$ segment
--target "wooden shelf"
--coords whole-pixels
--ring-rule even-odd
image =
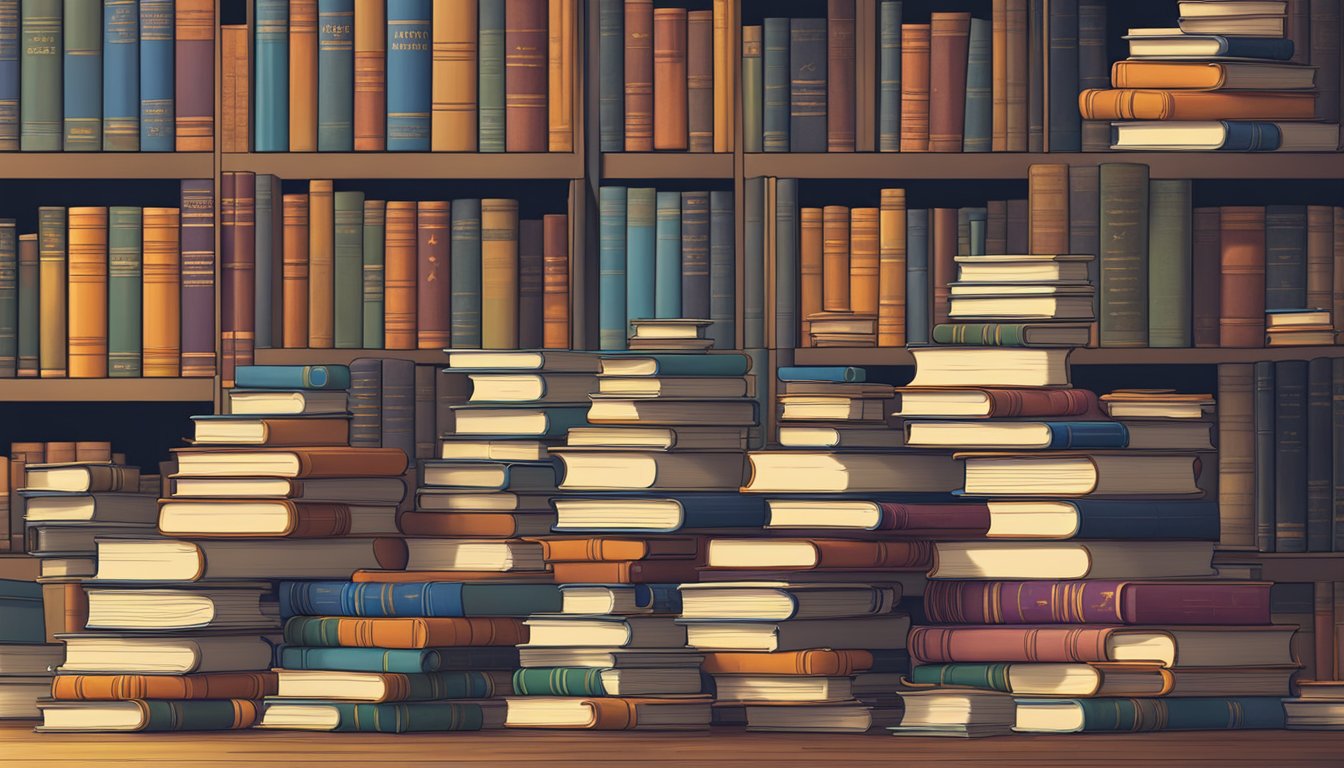
[[[602,155],[601,172],[603,179],[729,179],[733,177],[733,155],[725,153],[606,153]]]
[[[745,177],[768,176],[808,179],[864,179],[891,180],[893,184],[906,180],[981,179],[1026,179],[1029,165],[1049,163],[1085,166],[1120,162],[1149,164],[1151,179],[1336,179],[1344,175],[1344,153],[1263,153],[1169,152],[1155,153],[1091,152],[1087,153],[758,153],[744,155]]]
[[[522,181],[542,179],[575,179],[583,177],[583,165],[577,153],[367,153],[228,153],[222,155],[221,165],[222,171],[248,171],[276,175],[284,179],[513,179]]]
[[[9,152],[0,154],[0,178],[11,179],[206,179],[214,177],[213,153],[95,153],[75,152],[65,153]]]
[[[0,403],[26,402],[54,402],[77,401],[102,402],[212,402],[214,398],[215,378],[152,378],[58,379],[25,378],[21,379],[0,379]]]
[[[422,364],[430,364],[447,365],[447,355],[441,350],[321,349],[256,349],[254,355],[254,362],[258,365],[347,365],[352,361],[359,358],[407,359]]]
[[[1277,582],[1298,582],[1337,581],[1344,577],[1344,552],[1278,553],[1267,553],[1235,551],[1217,551],[1214,561],[1216,565],[1249,565],[1259,568],[1259,579]]]
[[[1071,353],[1069,363],[1077,365],[1212,365],[1224,363],[1247,363],[1278,360],[1307,360],[1319,357],[1344,357],[1344,346],[1312,346],[1304,347],[1256,348],[1252,349],[1230,348],[1080,348]],[[834,365],[907,366],[915,364],[913,357],[906,348],[800,348],[793,351],[796,365]]]

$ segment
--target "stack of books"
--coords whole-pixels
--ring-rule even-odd
[[[1302,730],[1337,730],[1344,729],[1344,684],[1338,681],[1300,682],[1297,697],[1284,699],[1286,728]]]
[[[61,664],[64,657],[64,648],[61,644],[48,642],[45,630],[43,592],[39,585],[27,581],[0,580],[0,654],[0,719],[32,719],[38,716],[37,702],[51,693],[52,669]]]
[[[1083,120],[1115,121],[1112,149],[1191,151],[1335,151],[1339,144],[1338,105],[1338,72],[1318,72],[1328,65],[1338,69],[1337,53],[1331,63],[1322,58],[1319,67],[1306,65],[1308,41],[1288,39],[1288,3],[1224,2],[1181,0],[1179,28],[1132,28],[1126,36],[1130,56],[1112,67],[1110,89],[1084,89],[1078,98]],[[1330,16],[1310,20],[1313,59],[1318,38],[1339,44],[1338,9],[1329,9]],[[1336,89],[1332,94],[1316,94],[1317,80]]]

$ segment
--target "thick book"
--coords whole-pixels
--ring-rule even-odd
[[[787,582],[755,582],[745,581],[684,585],[680,588],[682,605],[681,618],[688,620],[752,620],[775,621],[856,617],[891,613],[900,598],[900,588],[837,584],[791,584]]]
[[[298,449],[198,449],[190,448],[176,449],[175,454],[181,475],[201,475],[219,477],[243,477],[262,476],[322,479],[353,476],[368,477],[395,477],[404,473],[407,465],[406,452],[390,448],[311,447]]]
[[[866,570],[911,569],[922,570],[930,564],[933,549],[927,541],[895,541],[867,542],[827,539],[781,539],[763,540],[733,539],[711,539],[706,546],[708,568],[767,570]]]
[[[901,29],[900,53],[901,57],[900,137],[899,152],[929,152],[930,138],[931,33],[930,24],[902,24]]]
[[[518,200],[486,198],[481,201],[481,263],[482,347],[489,349],[517,349],[519,340],[519,279]]]
[[[1192,345],[1192,186],[1190,180],[1151,180],[1149,185],[1148,287],[1147,291],[1148,343],[1150,347],[1188,347]]]
[[[689,145],[688,120],[687,55],[687,11],[683,8],[656,8],[653,13],[653,139],[653,150],[687,150]]]
[[[907,640],[911,658],[919,664],[952,662],[1085,663],[1139,661],[1157,662],[1169,668],[1230,668],[1280,666],[1294,664],[1290,644],[1293,628],[1281,626],[1244,628],[1232,627],[1211,627],[1170,629],[1141,627],[1025,627],[923,626],[914,628]]]
[[[548,150],[554,152],[572,152],[575,140],[574,129],[576,48],[575,31],[578,17],[573,0],[551,0],[548,5],[547,20],[547,60],[548,64],[547,115]]]
[[[107,376],[107,346],[108,342],[107,309],[108,274],[107,269],[107,207],[73,207],[68,210],[68,285],[66,289],[69,309],[68,322],[68,375],[72,378],[103,378]]]
[[[827,24],[825,19],[794,18],[789,20],[789,152],[823,152],[827,150]]]
[[[63,47],[62,0],[29,0],[21,5],[19,70],[21,77],[18,96],[20,147],[23,151],[58,151],[62,150],[63,122],[62,55]]]
[[[385,28],[384,0],[355,0],[355,19],[353,41],[353,91],[352,104],[353,146],[356,151],[380,151],[385,148],[386,134],[386,63],[385,56],[388,40]]]
[[[509,618],[347,618],[293,617],[284,624],[284,643],[291,646],[411,649],[463,646],[512,646],[527,642],[528,628],[521,620]]]
[[[934,545],[934,564],[928,575],[935,579],[1053,579],[1118,578],[1133,575],[1149,578],[1184,578],[1212,575],[1211,561],[1213,545],[1209,542],[1150,541],[1143,543],[1104,541],[1027,543],[1005,542],[939,542]]]
[[[929,121],[928,152],[962,152],[967,90],[967,61],[971,20],[970,12],[934,12],[931,17],[930,32],[929,96],[928,109]]]
[[[1225,206],[1220,209],[1222,278],[1221,289],[1220,344],[1225,347],[1262,347],[1264,342],[1266,295],[1266,208],[1255,206]]]
[[[174,76],[173,55],[174,3],[169,0],[143,0],[138,4],[139,22],[138,113],[139,151],[171,151],[175,148]]]
[[[764,19],[762,30],[762,152],[786,152],[790,150],[790,120],[789,115],[790,93],[789,36],[790,19],[774,17]]]
[[[254,727],[260,719],[260,708],[256,701],[235,699],[191,701],[130,699],[122,701],[70,702],[53,701],[41,704],[42,722],[36,729],[41,732],[144,732],[237,730]]]
[[[693,668],[683,667],[668,669],[602,669],[579,667],[536,667],[517,670],[512,677],[512,688],[515,695],[532,696],[637,696],[642,695],[663,696],[700,694],[702,685],[699,671]]]
[[[877,150],[885,152],[900,150],[901,125],[902,43],[902,3],[898,0],[882,0],[879,9],[878,96],[878,121]]]
[[[103,151],[139,151],[140,128],[139,79],[139,5],[131,0],[113,0],[102,4],[103,65],[102,70],[102,126],[101,147]],[[0,124],[5,120],[0,114]]]
[[[382,507],[282,500],[199,500],[166,500],[160,505],[159,531],[165,535],[199,538],[269,537],[298,539],[361,536],[392,535],[397,533],[395,506]]]
[[[332,345],[336,348],[359,348],[363,346],[362,332],[363,326],[362,295],[363,291],[364,193],[356,191],[338,191],[333,194],[333,239],[332,282],[333,298]]]
[[[602,0],[598,7],[598,52],[599,72],[598,87],[600,152],[621,151],[624,147],[624,109],[623,38],[624,4],[619,0]]]
[[[289,5],[285,0],[259,0],[255,5],[254,34],[254,109],[255,113],[253,147],[258,152],[288,151],[289,147],[289,84],[288,75],[289,41],[288,35]]]
[[[945,493],[961,486],[961,470],[948,456],[930,454],[835,453],[824,451],[761,451],[748,453],[752,472],[742,490],[747,493],[866,492],[887,492],[898,488],[904,492],[922,492]]]
[[[421,673],[365,672],[318,670],[291,670],[277,669],[277,697],[281,699],[313,699],[378,703],[404,701],[434,701],[448,699],[475,699],[488,698],[508,690],[506,675],[480,671],[463,671],[455,670]]]
[[[653,37],[653,0],[635,0],[624,4],[624,56],[623,65],[624,87],[624,150],[628,152],[652,151],[653,146],[654,99],[653,86],[654,74]]]
[[[350,367],[345,365],[271,365],[257,366],[239,366],[235,373],[235,387],[242,389],[250,388],[261,389],[294,389],[339,390],[349,389],[351,382]]]
[[[882,615],[840,619],[790,620],[781,622],[743,621],[704,621],[686,622],[687,645],[702,651],[738,651],[761,652],[798,651],[823,648],[833,643],[836,637],[845,637],[848,643],[870,650],[903,650],[911,619],[901,612]]]
[[[621,531],[670,532],[725,528],[758,528],[764,524],[766,511],[763,501],[734,494],[683,494],[659,497],[609,495],[588,497],[576,495],[561,496],[555,499],[557,522],[555,528],[557,532]]]
[[[271,699],[265,701],[262,713],[255,726],[264,729],[313,731],[322,732],[399,733],[477,731],[487,727],[496,727],[501,716],[496,707],[478,702],[423,701],[396,703],[369,703],[332,701],[324,699]]]
[[[243,541],[212,541],[190,542],[167,539],[106,539],[98,541],[98,579],[110,581],[212,581],[262,577],[269,578],[348,578],[356,570],[363,568],[402,567],[406,561],[406,546],[398,539],[343,538],[334,540]],[[265,566],[257,565],[258,556],[264,557]]]
[[[546,152],[548,147],[547,96],[547,0],[504,0],[504,14],[507,21],[504,32],[504,104],[505,150],[511,152]]]
[[[462,647],[427,649],[398,649],[284,646],[279,651],[279,667],[292,669],[419,674],[455,669],[512,670],[518,666],[518,651],[507,647]]]
[[[387,0],[386,104],[386,150],[391,151],[430,151],[430,127],[432,106],[431,85],[432,52],[431,7],[430,0]]]
[[[1305,361],[1288,361],[1274,362],[1274,461],[1273,466],[1275,552],[1306,552],[1306,532],[1308,495],[1308,466],[1309,364]]]
[[[1104,698],[1090,699],[1018,699],[1014,731],[1026,733],[1081,733],[1204,730],[1279,729],[1284,727],[1284,706],[1278,697]]]
[[[431,149],[435,151],[476,151],[478,138],[477,109],[477,51],[479,26],[477,4],[457,3],[442,7],[442,11],[433,15],[433,33]]]
[[[309,238],[308,253],[308,337],[306,346],[310,348],[332,348],[334,343],[335,292],[334,288],[335,268],[334,184],[332,180],[313,180],[309,182],[308,203]]]
[[[551,584],[478,584],[445,582],[388,584],[340,582],[282,582],[277,591],[281,616],[309,615],[324,616],[415,617],[518,616],[560,611],[561,601],[559,590]]]
[[[128,675],[64,674],[53,678],[51,697],[58,701],[122,701],[130,699],[189,700],[244,699],[253,701],[276,693],[276,675],[270,672],[221,672],[215,673],[176,675],[154,675],[142,674]]]
[[[969,495],[1033,496],[1037,495],[1119,497],[1141,493],[1153,496],[1201,496],[1203,491],[1197,485],[1201,459],[1190,453],[1162,453],[1131,451],[1040,453],[957,453],[955,458],[965,461],[964,492]]]
[[[1257,92],[1185,91],[1142,89],[1093,89],[1080,92],[1078,98],[1083,120],[1309,120],[1314,118],[1316,99],[1315,92]]]
[[[216,22],[215,5],[211,0],[177,0],[174,11],[175,37],[174,97],[175,149],[180,152],[211,152],[214,148],[214,47]],[[189,249],[184,241],[183,251],[184,257]],[[188,212],[184,203],[184,219]]]
[[[1100,236],[1101,250],[1098,256],[1100,267],[1099,303],[1100,343],[1102,347],[1142,347],[1148,344],[1148,263],[1146,248],[1149,238],[1149,187],[1147,165],[1108,162],[1100,167]]]
[[[930,581],[924,592],[924,613],[930,622],[940,624],[1118,624],[1144,626],[1189,625],[1266,625],[1270,623],[1269,583],[1257,582],[1136,582],[1120,580],[1047,581],[935,581]]]
[[[505,727],[594,730],[703,730],[709,727],[711,716],[710,698],[641,698],[617,697],[602,698],[533,696],[508,698]]]

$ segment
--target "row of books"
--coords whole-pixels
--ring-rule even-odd
[[[0,457],[0,507],[6,521],[0,551],[25,552],[23,509],[22,501],[17,495],[17,491],[25,486],[25,467],[30,464],[85,462],[109,462],[120,465],[126,464],[126,454],[113,452],[111,443],[103,441],[27,441],[11,443],[8,455]]]
[[[0,151],[85,151],[208,152],[214,149],[214,63],[215,5],[209,0],[6,0],[0,4]]]
[[[244,152],[248,142],[247,115],[251,106],[253,150],[260,152],[366,151],[537,152],[573,152],[577,14],[574,0],[485,0],[479,3],[432,4],[429,0],[392,0],[387,3],[340,0],[257,0],[250,70],[247,27],[227,26],[222,40],[225,108],[243,116],[235,125],[225,125],[224,144]]]
[[[0,269],[9,279],[0,281],[0,376],[58,378],[155,377],[212,377],[215,373],[215,229],[213,181],[184,179],[181,184],[181,206],[172,208],[128,206],[43,206],[37,209],[37,232],[18,234],[14,219],[0,219]]]

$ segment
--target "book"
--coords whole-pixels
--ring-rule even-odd
[[[368,672],[387,672],[413,674],[428,673],[446,669],[512,670],[518,666],[518,651],[508,647],[451,647],[432,649],[398,649],[284,646],[278,651],[281,668]]]
[[[709,267],[710,277],[710,292],[709,315],[712,322],[707,334],[717,349],[730,349],[734,347],[734,318],[736,303],[736,274],[733,202],[733,195],[723,190],[714,190],[709,192],[710,224]]]
[[[625,496],[558,496],[554,502],[557,518],[555,532],[639,531],[658,532],[723,528],[759,528],[765,521],[765,507],[762,502],[735,494],[705,494],[681,494],[671,497]]]
[[[1306,551],[1306,535],[1308,492],[1308,464],[1309,367],[1307,361],[1280,361],[1274,363],[1274,398],[1273,427],[1274,450],[1273,477],[1275,541],[1275,552]]]
[[[1200,496],[1202,492],[1196,483],[1200,467],[1200,459],[1192,454],[1169,454],[1111,451],[1112,452],[1035,454],[1029,453],[957,453],[956,458],[966,461],[964,491],[967,495],[1025,496],[1040,495],[1112,497],[1141,493],[1152,496]]]
[[[543,0],[505,0],[504,16],[508,21],[504,31],[504,102],[505,150],[511,152],[546,152],[548,147],[547,101],[547,3]]]
[[[325,732],[359,732],[392,733],[477,731],[489,727],[497,727],[502,713],[483,702],[422,701],[397,703],[371,703],[294,699],[267,699],[264,704],[264,710],[256,724],[257,728]]]
[[[564,349],[570,347],[570,334],[569,223],[567,214],[546,214],[542,219],[542,324],[542,341],[545,348]]]
[[[212,180],[186,180],[181,181],[180,213],[181,303],[181,375],[185,377],[210,377],[216,373],[215,308],[215,200]],[[185,117],[182,108],[177,111],[179,123],[197,118]],[[213,134],[209,126],[210,118],[206,116],[206,141]],[[178,136],[179,144],[184,138],[179,126]],[[207,3],[207,18],[213,13]],[[178,21],[181,27],[183,14],[179,12]],[[209,116],[211,107],[204,113]]]
[[[827,38],[827,24],[825,19],[794,18],[789,20],[789,152],[826,152],[827,101],[826,86],[828,80],[826,44]]]
[[[1145,246],[1149,240],[1149,183],[1147,179],[1147,166],[1136,164],[1106,163],[1100,168],[1100,187],[1101,211],[1099,228],[1101,248],[1098,258],[1100,264],[1099,307],[1100,344],[1104,347],[1139,347],[1148,345],[1148,263]]]
[[[72,494],[68,492],[36,491],[21,491],[24,519],[30,522],[153,523],[157,518],[157,507],[154,496],[128,493],[102,493]]]
[[[431,149],[430,128],[432,108],[431,85],[432,51],[431,7],[425,0],[386,0],[386,13],[388,36],[386,58],[386,150],[391,151],[427,151]]]
[[[895,613],[887,615],[841,619],[791,620],[777,623],[753,621],[747,622],[719,621],[690,622],[686,624],[687,644],[703,651],[738,651],[763,652],[800,651],[825,647],[837,636],[850,638],[855,645],[874,650],[904,649],[906,635],[910,625],[910,618],[904,614]]]
[[[946,685],[965,686],[1025,696],[1059,695],[1068,696],[1161,696],[1172,690],[1174,674],[1158,665],[1139,662],[1119,663],[1099,662],[1091,664],[1070,664],[1036,663],[1028,664],[978,663],[923,664],[914,668],[910,680],[911,685],[941,686]]]
[[[216,20],[214,4],[208,0],[179,0],[174,10],[174,113],[175,150],[181,152],[209,152],[213,150],[214,120],[214,47]],[[193,249],[183,244],[184,255]],[[184,214],[189,206],[183,204]]]
[[[653,11],[652,43],[653,59],[653,150],[687,150],[689,139],[687,110],[688,106],[687,61],[687,11],[683,8],[658,8]]]
[[[1018,699],[1014,731],[1036,733],[1116,732],[1149,731],[1271,729],[1284,727],[1284,706],[1275,697],[1229,697],[1197,698],[1135,698],[1059,699]]]
[[[910,350],[916,361],[916,375],[909,387],[1000,387],[1004,388],[1027,387],[1067,387],[1069,383],[1067,361],[1069,349],[1027,349],[993,348],[971,349],[924,347]]]
[[[624,615],[650,613],[659,614],[679,614],[681,610],[681,597],[674,584],[606,584],[572,584],[560,586],[563,613],[577,615]]]
[[[929,24],[907,24],[901,24],[900,52],[901,60],[900,138],[899,151],[929,152],[930,126],[931,42],[931,28]]]
[[[1130,437],[1125,425],[1117,422],[1053,422],[1007,422],[913,421],[905,423],[906,445],[913,447],[939,448],[1034,449],[1069,450],[1103,450],[1129,447]]]
[[[430,701],[446,699],[474,699],[489,698],[508,689],[507,676],[480,671],[443,671],[428,673],[359,672],[320,670],[293,670],[277,669],[277,697],[281,699],[317,699],[331,701],[356,701],[376,703],[403,701]]]
[[[241,586],[216,589],[123,589],[111,587],[87,588],[87,615],[76,631],[87,629],[135,632],[139,631],[202,630],[233,632],[252,630],[277,630],[279,625],[274,603],[263,588]],[[183,696],[164,696],[161,698],[179,698]]]
[[[506,134],[505,128],[506,92],[505,74],[506,62],[505,48],[506,42],[505,15],[506,9],[504,2],[494,2],[478,6],[477,33],[477,99],[478,131],[476,147],[482,152],[505,152]]]
[[[98,579],[113,581],[178,581],[223,580],[261,576],[255,561],[259,548],[256,541],[228,541],[190,542],[167,539],[106,539],[98,542]],[[267,542],[265,548],[269,553],[265,576],[273,578],[348,578],[353,571],[362,568],[400,566],[405,564],[405,547],[399,540],[346,538],[332,541],[300,540]],[[147,570],[146,562],[153,562],[155,567]],[[340,562],[332,562],[339,552]]]
[[[934,689],[902,691],[901,697],[904,708],[900,726],[887,729],[895,736],[907,736],[979,737],[1010,734],[1013,725],[1015,711],[1013,698],[1000,692],[983,690],[955,688],[932,688]]]
[[[20,136],[20,149],[24,151],[61,151],[63,134],[62,55],[63,46],[62,3],[58,0],[31,0],[20,7],[20,87],[18,97]]]
[[[282,616],[304,615],[389,617],[396,616],[431,617],[490,616],[515,616],[559,611],[561,605],[560,592],[555,586],[541,584],[471,584],[455,583],[355,584],[348,582],[283,582],[277,592]]]
[[[352,114],[353,148],[357,151],[381,151],[385,148],[386,74],[385,54],[388,41],[383,0],[354,0],[355,19],[353,41],[353,81]]]
[[[407,566],[410,570],[469,571],[496,571],[500,572],[523,571],[544,571],[540,547],[535,542],[511,540],[429,539],[407,539],[406,544],[409,555]]]
[[[81,493],[98,492],[114,492],[138,489],[140,477],[138,467],[104,464],[59,463],[55,464],[28,464],[25,469],[24,491],[56,491]]]
[[[820,539],[776,539],[764,540],[742,539],[711,539],[707,546],[707,567],[712,568],[742,568],[756,570],[856,570],[921,569],[928,565],[932,551],[927,542],[905,541],[864,542]]]
[[[702,691],[699,671],[693,668],[647,669],[598,669],[574,667],[551,668],[535,667],[516,670],[512,678],[513,694],[531,696],[661,696],[698,694]]]
[[[534,616],[525,621],[528,631],[527,644],[533,647],[567,647],[572,646],[610,648],[678,648],[685,644],[687,630],[670,617],[642,616],[611,617],[605,616],[571,617],[565,616]]]
[[[260,720],[260,710],[256,701],[234,699],[193,701],[187,700],[155,700],[131,699],[122,701],[45,702],[39,706],[43,722],[37,728],[44,732],[137,732],[234,730],[251,728]]]
[[[317,15],[317,62],[316,151],[353,151],[354,27],[354,0],[318,0]]]
[[[526,642],[528,635],[527,627],[520,620],[507,618],[348,618],[294,617],[285,622],[284,637],[286,645],[321,647],[413,649],[462,646],[510,646]]]
[[[548,563],[563,562],[617,561],[652,559],[676,559],[697,558],[700,547],[699,539],[691,537],[685,538],[631,539],[596,537],[579,539],[542,539],[537,542],[541,545],[543,557]]]
[[[159,531],[166,535],[197,538],[272,537],[301,539],[355,536],[391,535],[397,533],[395,506],[382,507],[281,500],[170,500],[160,504]]]
[[[823,451],[756,451],[747,454],[752,473],[742,489],[744,493],[831,492],[887,492],[899,487],[902,492],[949,492],[961,484],[961,470],[945,455],[923,454],[835,453]]]
[[[222,672],[246,672],[267,668],[271,659],[271,649],[266,637],[256,634],[199,633],[186,635],[119,634],[101,632],[85,634],[62,635],[61,639],[66,645],[66,659],[56,670],[60,674],[72,673],[173,675]]]
[[[140,108],[138,96],[139,66],[139,13],[137,4],[128,1],[103,3],[101,28],[103,53],[102,82],[102,121],[101,150],[106,151],[137,151],[139,147],[139,120]]]
[[[1216,91],[1180,91],[1118,88],[1107,90],[1083,90],[1078,97],[1083,119],[1090,120],[1308,120],[1314,118],[1316,95],[1311,92],[1275,92],[1235,93]]]
[[[63,117],[63,139],[61,148],[65,151],[99,151],[101,147],[102,121],[102,79],[103,59],[100,5],[90,0],[64,0],[62,18],[64,30],[61,72],[64,80],[62,113]]]
[[[851,152],[855,150],[855,94],[856,68],[855,5],[853,0],[829,0],[827,8],[827,80],[826,84],[827,104],[827,139],[826,150],[832,152]]]
[[[68,359],[68,375],[73,378],[102,378],[107,376],[107,349],[108,339],[107,316],[107,207],[73,207],[68,210],[68,277],[67,300],[69,308],[68,330],[69,336]]]
[[[690,620],[724,619],[776,621],[811,619],[846,618],[856,616],[878,615],[891,612],[900,597],[899,589],[862,585],[817,585],[762,582],[723,582],[719,583],[683,585],[680,590],[682,603],[681,618]]]
[[[1305,444],[1305,550],[1311,552],[1331,551],[1332,544],[1333,502],[1332,498],[1333,446],[1332,394],[1333,388],[1331,360],[1318,358],[1308,362]]]
[[[1052,346],[1071,347],[1085,345],[1089,338],[1089,327],[1084,324],[1046,323],[942,323],[933,328],[933,343],[944,345],[1027,347],[1047,347]]]
[[[482,261],[481,297],[482,313],[482,347],[495,349],[510,349],[519,347],[519,280],[518,201],[505,199],[483,199],[481,203]]]
[[[969,13],[936,12],[931,17],[930,31],[929,126],[928,151],[941,152],[962,152],[967,82],[967,61],[971,19]]]
[[[898,151],[900,147],[900,136],[902,80],[902,4],[896,0],[884,0],[879,7],[879,47],[878,58],[879,76],[878,99],[878,151]]]
[[[619,151],[624,148],[624,105],[623,40],[624,4],[613,0],[604,0],[598,6],[598,46],[599,76],[598,87],[600,152]]]
[[[1161,629],[1112,627],[1065,628],[1032,627],[916,626],[907,640],[911,657],[919,663],[993,663],[997,662],[1050,663],[1157,662],[1168,668],[1234,668],[1280,666],[1293,664],[1290,644],[1292,629],[1284,627],[1264,627],[1246,628],[1224,627]]]
[[[560,459],[563,477],[558,487],[563,490],[599,490],[622,491],[647,490],[664,492],[687,491],[729,491],[742,485],[743,463],[740,456],[711,452],[700,453],[596,450],[562,448],[551,450],[552,454]]]
[[[1265,625],[1270,623],[1269,583],[1250,582],[1135,582],[1119,580],[1063,581],[956,581],[931,580],[924,592],[925,617],[934,624],[1118,624],[1142,626],[1191,625]]]
[[[539,697],[509,697],[505,727],[524,728],[548,728],[598,730],[700,730],[710,726],[710,699],[597,698],[537,696]]]
[[[276,675],[268,672],[241,672],[237,673],[214,673],[183,675],[88,675],[64,674],[54,678],[51,688],[51,697],[58,701],[123,701],[129,699],[190,700],[242,699],[255,700],[275,693]]]
[[[476,151],[478,137],[477,114],[477,48],[478,22],[477,7],[469,4],[457,4],[434,16],[432,32],[434,45],[431,76],[432,106],[430,137],[430,148],[435,151]]]
[[[771,17],[764,19],[762,29],[762,98],[763,102],[762,121],[762,150],[766,152],[790,152],[789,130],[790,76],[789,51],[790,20],[786,18]]]
[[[653,147],[653,132],[654,114],[653,9],[651,0],[638,0],[624,3],[624,59],[623,64],[624,86],[624,150],[628,152],[651,151]]]
[[[548,150],[554,152],[573,152],[574,137],[573,128],[575,64],[575,28],[577,17],[574,4],[569,0],[553,0],[548,5]]]
[[[1270,205],[1265,207],[1265,311],[1273,310],[1302,308],[1307,306],[1306,206]]]

